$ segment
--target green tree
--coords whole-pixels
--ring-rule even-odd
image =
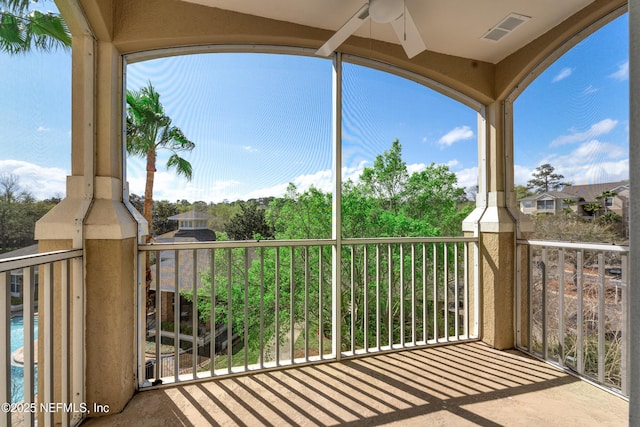
[[[360,178],[366,189],[370,191],[373,196],[378,198],[382,203],[384,208],[389,209],[394,212],[398,212],[402,201],[403,190],[409,178],[407,171],[406,164],[401,158],[402,147],[398,139],[394,140],[390,149],[382,154],[377,156],[372,168],[365,168]]]
[[[560,174],[554,173],[555,169],[552,165],[547,163],[537,167],[535,171],[532,174],[533,178],[527,182],[527,188],[535,191],[536,192],[546,192],[550,190],[556,190],[571,184],[563,181],[564,176]]]
[[[576,200],[568,198],[564,198],[563,201],[564,208],[563,209],[563,213],[570,215],[575,213],[573,209],[572,210],[572,206],[574,206],[577,204]]]
[[[175,170],[177,174],[183,176],[189,181],[192,176],[192,167],[190,163],[180,156],[180,152],[191,151],[195,147],[194,143],[188,139],[178,127],[172,125],[172,120],[166,113],[160,101],[160,96],[150,82],[139,91],[127,91],[126,98],[128,107],[126,120],[127,136],[127,152],[131,155],[146,159],[146,179],[144,199],[143,215],[149,224],[153,224],[152,212],[153,202],[153,188],[156,169],[157,152],[162,149],[170,150],[171,154],[166,164],[167,168]]]
[[[231,240],[250,240],[256,238],[261,238],[266,239],[274,237],[273,230],[266,222],[265,214],[265,210],[261,208],[255,203],[243,203],[240,205],[241,211],[232,218],[225,226],[225,231]]]
[[[69,48],[71,44],[71,35],[65,21],[60,15],[49,12],[43,12],[36,10],[30,10],[31,0],[0,0],[0,50],[13,55],[26,53],[35,50],[47,52],[59,48]]]
[[[0,252],[5,252],[28,246],[35,243],[34,237],[35,223],[39,219],[55,205],[55,203],[44,201],[36,201],[34,197],[28,192],[22,189],[19,184],[19,178],[15,175],[0,175]]]
[[[528,187],[521,185],[517,185],[513,188],[516,194],[516,200],[519,200],[529,196],[533,194]]]
[[[611,199],[617,195],[617,193],[613,191],[605,190],[598,196],[596,198],[602,205],[603,206],[605,215],[609,212],[607,201],[609,199]]]

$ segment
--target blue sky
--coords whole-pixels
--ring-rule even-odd
[[[194,178],[190,183],[165,170],[161,154],[154,193],[156,199],[220,201],[282,194],[290,181],[303,190],[312,185],[329,191],[331,182],[331,62],[321,58],[259,54],[211,54],[174,57],[132,64],[127,69],[127,88],[136,90],[151,80],[159,93],[168,114],[196,145],[195,151],[184,156],[193,164]],[[613,181],[628,178],[628,61],[627,20],[626,14],[577,46],[550,66],[515,102],[515,172],[517,185],[526,183],[536,166],[548,162],[575,184]],[[404,158],[411,171],[416,171],[433,162],[447,164],[457,175],[461,187],[475,186],[477,174],[477,117],[474,111],[436,92],[405,79],[347,63],[344,68],[343,177],[353,179],[397,138],[402,142]],[[70,173],[70,53],[64,52],[15,57],[0,53],[0,124],[3,142],[0,146],[0,173],[17,173],[23,186],[40,199],[65,192],[65,176]],[[143,194],[144,163],[132,158],[127,162],[127,175],[132,193]]]

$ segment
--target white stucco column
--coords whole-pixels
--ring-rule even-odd
[[[629,340],[630,370],[628,373],[630,389],[629,426],[640,425],[640,263],[637,259],[640,255],[640,121],[636,118],[640,117],[640,0],[629,0],[629,26],[630,38],[629,71],[630,109],[629,115],[630,185],[630,269],[628,289],[629,320],[630,328],[628,336]]]

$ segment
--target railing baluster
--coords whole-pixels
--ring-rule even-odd
[[[289,309],[290,325],[289,324],[290,332],[290,341],[289,345],[290,357],[290,363],[294,365],[294,356],[295,334],[295,265],[294,261],[295,257],[295,250],[293,246],[290,249],[290,279],[289,283],[290,305]]]
[[[54,402],[54,341],[53,343],[54,333],[53,315],[54,305],[53,272],[53,263],[47,263],[41,267],[42,274],[39,286],[43,286],[44,299],[43,304],[39,306],[39,337],[44,341],[44,367],[39,373],[43,378],[44,391],[42,390],[42,398],[41,402]],[[45,426],[52,426],[54,422],[54,414],[52,410],[43,414]]]
[[[427,344],[428,342],[428,288],[427,284],[428,280],[428,251],[427,244],[423,242],[423,255],[422,274],[423,300],[422,304],[423,310],[423,317],[422,321],[423,337],[424,343]]]
[[[233,295],[232,288],[232,249],[228,247],[227,252],[227,334],[226,338],[227,362],[227,371],[230,375],[232,371],[232,358],[233,336],[232,322],[233,318],[233,308],[232,299]]]
[[[363,345],[365,353],[369,353],[368,332],[368,326],[369,321],[368,316],[369,309],[368,304],[368,245],[365,244],[363,248],[363,328],[364,334],[363,341]]]
[[[577,320],[576,324],[577,334],[577,347],[576,351],[577,355],[577,364],[576,369],[580,375],[584,374],[583,353],[583,333],[584,329],[583,308],[583,250],[579,250],[576,252],[577,260],[576,274],[577,276]]]
[[[192,361],[193,379],[197,379],[198,363],[198,331],[199,327],[198,318],[198,269],[197,271],[198,262],[197,249],[192,250],[192,260],[193,258],[192,267],[193,294],[192,317]]]
[[[459,262],[458,245],[456,242],[453,246],[454,250],[454,302],[453,306],[454,320],[454,326],[455,336],[456,340],[460,339],[459,322],[459,273],[458,266]]]
[[[260,368],[264,370],[264,360],[265,356],[264,339],[264,289],[264,249],[262,246],[260,249],[260,329],[259,333],[260,347],[260,354],[259,358]]]
[[[628,396],[629,394],[629,388],[628,375],[630,371],[629,366],[629,325],[630,321],[629,317],[628,296],[629,283],[628,280],[629,259],[628,255],[624,254],[621,257],[621,301],[622,307],[621,338],[622,342],[621,355],[621,390],[623,395]]]
[[[304,347],[305,361],[309,362],[309,286],[310,282],[309,259],[309,247],[305,245],[304,250],[304,268],[305,266],[304,275],[305,288],[304,301]]]
[[[444,337],[445,341],[449,341],[449,313],[448,309],[449,295],[449,279],[448,256],[448,244],[445,242],[443,245],[443,262],[444,268],[443,279],[443,306],[444,328]]]
[[[564,253],[564,249],[560,248],[558,251],[558,255],[559,261],[558,260],[559,277],[558,281],[559,285],[558,320],[558,338],[559,342],[558,361],[559,365],[564,367],[565,347],[565,310],[564,306],[565,290]]]
[[[528,263],[529,267],[528,274],[528,296],[527,294],[528,300],[527,306],[528,310],[528,319],[527,321],[528,327],[527,348],[529,352],[533,352],[533,325],[532,323],[534,318],[533,297],[533,249],[528,246]]]
[[[173,338],[174,356],[173,361],[174,381],[179,382],[180,380],[180,326],[181,304],[180,300],[181,296],[181,292],[179,280],[179,270],[177,261],[179,256],[178,251],[174,249],[173,254],[174,264],[173,281],[174,293],[173,297],[174,303],[173,318],[174,322],[173,331]],[[162,279],[156,275],[156,287],[158,290]],[[161,252],[157,251],[158,257],[157,263],[159,264],[162,258]],[[157,363],[160,362],[156,359]]]
[[[218,321],[216,315],[216,287],[215,276],[216,272],[215,265],[215,256],[216,250],[211,248],[210,257],[210,296],[211,300],[210,313],[210,371],[212,376],[215,376],[216,354],[216,340],[217,342]],[[176,293],[176,299],[179,305],[180,300],[180,296]]]
[[[404,307],[405,303],[404,298],[404,249],[402,244],[399,244],[399,258],[400,262],[399,279],[399,292],[400,314],[400,323],[399,327],[400,331],[400,346],[403,347],[405,346],[405,324]]]
[[[392,292],[393,284],[393,269],[392,252],[392,248],[391,243],[387,244],[388,264],[388,282],[387,291],[388,323],[388,344],[389,348],[393,348],[393,316],[392,312],[393,308],[393,296]]]
[[[417,329],[416,308],[417,304],[416,291],[416,261],[415,244],[411,244],[411,305],[412,329],[411,327],[412,335],[412,345],[416,346],[417,342]]]
[[[471,334],[470,335],[469,320],[470,316],[469,309],[469,270],[468,266],[469,260],[469,243],[464,241],[464,289],[463,302],[464,330],[464,334],[465,338],[469,338]],[[475,301],[476,305],[478,304],[478,301]]]
[[[244,324],[243,322],[244,328],[243,332],[244,340],[244,370],[247,371],[248,369],[248,361],[249,335],[249,323],[248,319],[249,313],[248,311],[249,307],[249,300],[248,296],[249,292],[249,273],[248,275],[249,267],[249,253],[248,255],[249,248],[245,248],[244,253]]]
[[[161,320],[160,316],[161,296],[161,274],[160,276],[161,267],[160,252],[155,250],[155,275],[156,279],[155,300],[155,358],[156,362],[155,369],[155,380],[159,380],[162,376],[161,340]],[[178,268],[178,260],[176,259],[176,268]]]
[[[4,383],[0,386],[0,403],[12,403],[12,391],[11,384],[12,380],[11,371],[11,335],[10,331],[11,325],[11,305],[10,282],[10,271],[0,273],[0,311],[0,334],[3,338],[3,346],[0,351],[0,367],[2,370],[2,375],[5,379]],[[11,425],[11,411],[0,411],[0,423],[7,426]]]
[[[376,244],[376,346],[377,350],[381,350],[381,292],[380,285],[381,279],[380,250],[379,244]]]
[[[433,318],[433,337],[435,342],[439,342],[438,321],[438,295],[437,272],[437,247],[436,243],[433,243],[433,311],[434,309]]]
[[[24,383],[24,403],[29,404],[34,403],[34,307],[34,277],[33,266],[23,268],[23,314],[24,336],[24,363],[23,367]],[[25,425],[34,425],[34,414],[31,412],[24,412],[24,421]]]
[[[69,261],[63,261],[61,264],[61,354],[61,399],[62,403],[70,403],[71,399],[71,338],[70,333],[71,297],[70,278],[71,270]],[[68,426],[70,421],[70,413],[63,411],[61,417],[63,426]],[[145,298],[144,304],[147,303]]]
[[[605,303],[606,299],[605,290],[605,279],[604,275],[605,271],[604,256],[604,252],[598,252],[598,296],[597,300],[598,306],[598,320],[597,324],[598,330],[598,381],[603,385],[605,380],[604,374],[605,368],[605,334],[606,326]]]
[[[541,300],[542,322],[542,352],[544,360],[548,360],[548,344],[547,333],[548,329],[547,308],[548,303],[547,298],[547,248],[543,246],[542,251],[542,293]]]
[[[319,310],[318,319],[318,333],[320,360],[324,360],[324,334],[323,315],[323,311],[324,285],[323,262],[323,248],[321,245],[319,248],[319,281],[318,312]]]
[[[280,248],[276,246],[275,251],[275,333],[274,337],[275,345],[275,358],[276,366],[280,366],[280,252]]]
[[[350,326],[350,342],[351,353],[355,355],[355,300],[354,302],[355,294],[355,282],[354,278],[355,274],[355,261],[354,246],[350,244],[350,310],[350,315],[351,319]]]

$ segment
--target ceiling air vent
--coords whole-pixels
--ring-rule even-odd
[[[531,17],[519,14],[512,13],[501,21],[482,36],[483,39],[491,41],[496,42],[500,40],[509,34],[515,29],[530,19]]]

